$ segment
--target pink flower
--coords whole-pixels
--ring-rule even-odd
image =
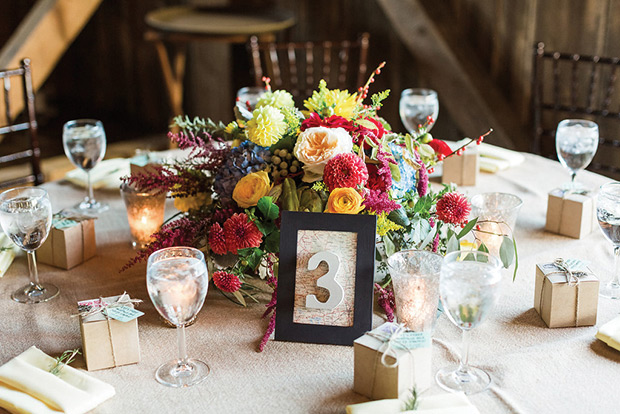
[[[211,228],[209,234],[208,239],[211,249],[215,254],[222,255],[226,254],[228,250],[225,237],[224,231],[220,225],[217,221]]]
[[[240,249],[255,247],[259,247],[262,241],[262,234],[256,225],[256,224],[249,220],[248,216],[244,213],[236,213],[224,223],[224,233],[228,250],[235,253]]]
[[[368,172],[365,162],[357,155],[352,153],[337,154],[336,156],[328,161],[325,167],[323,179],[330,192],[336,188],[355,188],[366,183],[368,179]]]
[[[213,273],[213,281],[217,288],[222,291],[231,293],[235,292],[239,290],[242,284],[238,276],[234,274],[228,272],[222,271],[217,271]]]
[[[471,208],[469,203],[465,196],[456,192],[444,194],[442,197],[437,203],[436,208],[438,219],[446,223],[455,224],[461,224],[466,222],[470,212]]]

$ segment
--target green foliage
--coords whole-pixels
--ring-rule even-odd
[[[226,132],[226,125],[220,121],[219,122],[215,122],[209,118],[206,119],[198,117],[194,117],[191,121],[187,115],[183,116],[178,116],[174,117],[172,127],[176,125],[184,132],[196,135],[203,133],[203,132],[215,137],[230,139],[231,135]]]
[[[403,411],[412,411],[417,410],[419,404],[417,391],[415,387],[413,387],[410,392],[411,396],[404,401],[404,404]]]
[[[75,359],[76,355],[81,353],[79,349],[72,350],[67,350],[62,353],[60,357],[55,358],[56,364],[52,366],[49,372],[54,375],[58,376],[64,366],[69,364]]]

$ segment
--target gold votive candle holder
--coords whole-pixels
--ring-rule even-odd
[[[153,240],[151,236],[160,229],[164,221],[166,194],[154,191],[144,192],[137,191],[133,186],[123,183],[120,189],[121,195],[126,207],[130,231],[132,239],[132,244],[134,248],[143,248]]]

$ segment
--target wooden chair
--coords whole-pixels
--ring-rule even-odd
[[[555,131],[558,123],[563,119],[570,118],[588,119],[598,123],[600,136],[599,147],[593,161],[588,168],[614,178],[620,179],[620,94],[616,92],[616,81],[620,64],[620,58],[580,55],[546,50],[544,42],[537,42],[534,47],[533,80],[532,84],[534,140],[531,149],[534,153],[555,159]]]
[[[0,188],[12,187],[25,184],[40,185],[44,180],[40,165],[40,152],[37,134],[37,123],[35,113],[34,93],[32,83],[30,60],[25,58],[18,69],[0,70],[0,82],[2,82],[4,99],[3,103],[4,115],[3,122],[6,126],[0,126]],[[19,87],[23,88],[24,112],[18,119],[11,111],[10,91],[12,87]],[[24,175],[22,169],[14,176],[7,171],[7,167],[11,167],[20,164],[30,163],[28,174]],[[17,86],[17,81],[22,84]],[[10,172],[16,169],[10,168]]]
[[[260,86],[264,85],[262,79],[264,75],[271,78],[272,89],[286,89],[298,100],[308,97],[317,87],[320,80],[324,79],[330,89],[348,89],[353,92],[357,90],[366,81],[369,34],[364,32],[356,41],[340,41],[268,43],[260,43],[254,35],[250,40],[250,49],[255,85]]]

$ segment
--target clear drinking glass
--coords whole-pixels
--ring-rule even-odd
[[[485,390],[490,384],[492,378],[484,371],[469,365],[469,339],[470,331],[484,321],[499,298],[502,277],[500,272],[501,266],[500,260],[488,253],[476,251],[454,251],[445,256],[441,271],[440,286],[440,295],[444,310],[450,320],[463,331],[463,341],[462,352],[459,365],[440,369],[436,375],[436,381],[443,388],[450,391],[461,391],[467,394],[473,394]]]
[[[245,104],[249,104],[251,110],[253,110],[261,97],[265,94],[266,90],[264,86],[251,86],[247,87],[244,87],[238,90],[237,95],[237,100]]]
[[[50,230],[52,218],[52,208],[47,192],[42,189],[34,187],[23,187],[8,190],[0,194],[0,223],[6,235],[21,249],[27,252],[30,279],[30,283],[14,292],[11,296],[13,300],[23,303],[38,303],[47,301],[58,295],[59,290],[55,285],[47,283],[40,283],[38,273],[35,256],[35,252],[47,238]]]
[[[387,261],[393,283],[398,322],[403,323],[408,330],[419,332],[430,331],[436,316],[439,299],[439,279],[443,256],[429,251],[415,250],[404,250],[391,255]]]
[[[599,225],[605,237],[613,244],[614,248],[615,261],[614,274],[609,282],[600,284],[600,296],[613,299],[620,299],[620,182],[611,182],[602,186],[597,197],[597,217]]]
[[[514,232],[519,211],[523,203],[518,196],[507,193],[494,192],[475,195],[471,199],[471,218],[478,218],[477,227],[472,231],[477,240],[482,241],[493,255],[498,256],[500,247],[502,243],[504,235],[509,236]]]
[[[399,106],[400,117],[407,131],[412,135],[417,135],[419,132],[419,125],[424,125],[429,115],[433,121],[427,128],[427,132],[431,130],[438,117],[439,107],[438,97],[436,91],[430,89],[410,88],[402,91]]]
[[[147,265],[147,286],[150,297],[156,309],[163,318],[177,327],[178,353],[178,358],[163,364],[157,370],[155,375],[158,382],[164,385],[172,387],[188,387],[203,381],[210,372],[209,366],[200,360],[188,358],[186,347],[185,332],[185,326],[195,317],[202,307],[207,293],[208,283],[207,269],[203,253],[196,249],[188,247],[171,247],[156,251],[150,255]]]
[[[87,173],[87,195],[83,201],[74,207],[85,214],[96,214],[107,210],[109,206],[105,203],[99,202],[94,198],[90,172],[104,157],[106,149],[106,137],[103,125],[101,121],[90,119],[71,120],[63,125],[63,145],[65,153],[73,164]]]
[[[575,180],[577,172],[587,167],[592,160],[597,150],[599,141],[599,129],[597,124],[591,121],[579,119],[566,119],[559,122],[556,132],[556,149],[558,158],[562,165],[570,171],[571,175],[571,182],[564,185],[564,189],[574,189],[582,187]]]

